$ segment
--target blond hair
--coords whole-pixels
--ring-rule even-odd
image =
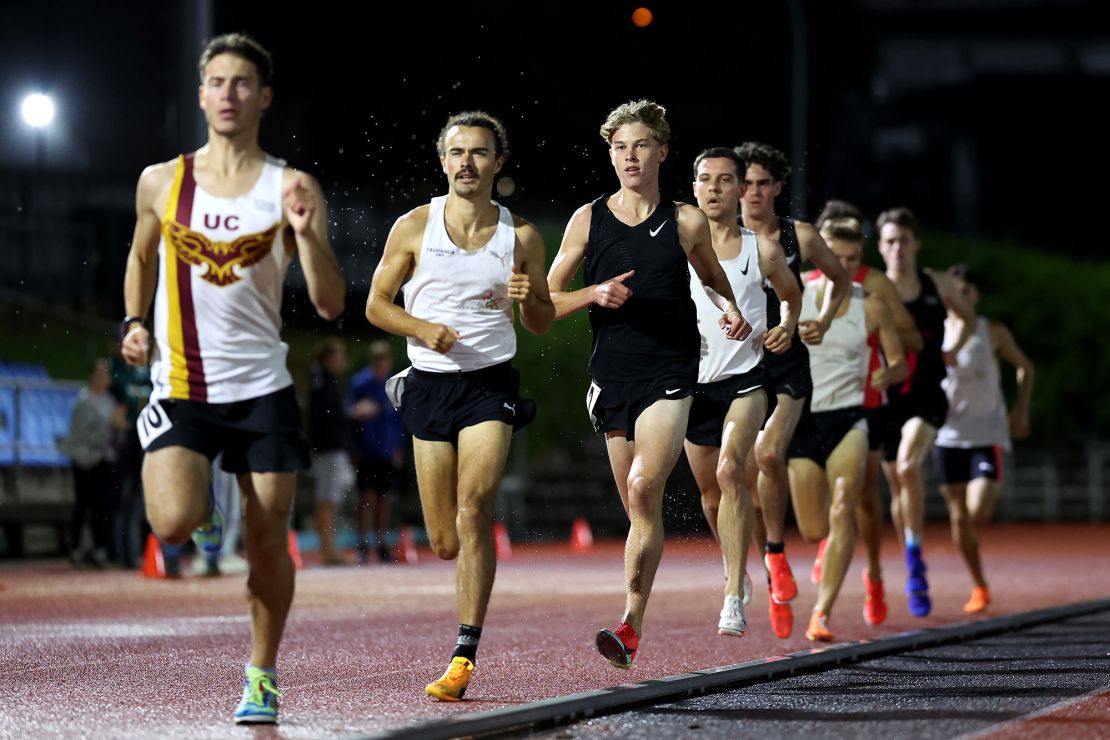
[[[661,144],[667,144],[671,132],[670,126],[666,120],[666,108],[650,100],[643,99],[625,103],[610,112],[600,129],[600,134],[607,143],[612,143],[612,139],[617,130],[622,126],[634,123],[642,123],[650,129],[652,138]]]
[[[827,218],[820,227],[820,235],[826,239],[834,239],[853,242],[862,242],[864,237],[861,220],[853,216],[838,216],[840,217]]]

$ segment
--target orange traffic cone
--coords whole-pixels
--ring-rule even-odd
[[[498,521],[493,522],[493,535],[495,544],[497,560],[506,560],[512,558],[512,548],[507,528],[504,522]]]
[[[400,528],[394,550],[394,560],[399,563],[416,564],[418,558],[412,528],[408,526]]]
[[[588,552],[592,549],[593,539],[591,529],[586,518],[580,517],[573,520],[569,544],[571,551],[579,554]]]
[[[304,568],[304,565],[300,550],[296,532],[291,528],[288,533],[288,550],[292,560],[295,569],[300,570]]]
[[[149,533],[147,538],[142,565],[139,573],[146,578],[167,578],[161,543],[153,533]]]

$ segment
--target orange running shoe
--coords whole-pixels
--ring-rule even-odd
[[[819,585],[821,580],[823,567],[823,558],[827,544],[827,538],[823,538],[819,543],[818,548],[811,571],[810,576],[811,583],[815,585]]]
[[[964,612],[970,614],[983,612],[990,603],[990,597],[989,590],[985,587],[974,587],[970,598],[963,608]]]
[[[835,639],[828,627],[828,618],[826,614],[820,611],[816,611],[812,613],[806,633],[806,637],[811,641],[831,642]]]
[[[785,639],[791,636],[793,624],[793,615],[792,608],[789,603],[780,603],[771,598],[769,601],[769,613],[772,629],[775,635],[781,639]]]
[[[766,553],[764,562],[770,577],[770,591],[772,600],[782,604],[791,602],[798,594],[796,582],[789,565],[785,553]]]
[[[883,582],[881,578],[874,581],[869,579],[865,569],[863,576],[866,592],[865,600],[863,608],[863,618],[868,625],[875,626],[882,624],[886,620],[888,613],[888,608],[886,603]]]

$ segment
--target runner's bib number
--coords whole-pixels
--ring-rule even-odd
[[[152,442],[170,430],[173,426],[172,422],[158,401],[152,401],[140,413],[136,423],[138,435],[142,447],[145,451]]]

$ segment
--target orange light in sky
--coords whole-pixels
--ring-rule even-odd
[[[642,28],[648,26],[653,20],[653,13],[648,7],[639,7],[632,13],[632,21],[635,26]]]

